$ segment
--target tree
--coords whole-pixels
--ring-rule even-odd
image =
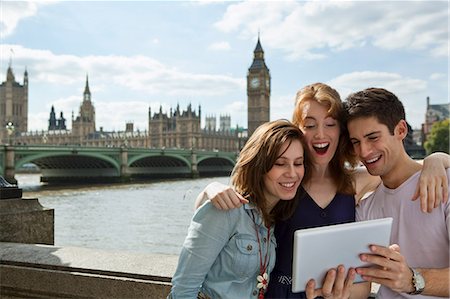
[[[426,142],[424,144],[427,154],[439,151],[442,152],[449,153],[449,137],[450,131],[449,127],[450,123],[450,119],[445,119],[445,120],[434,123],[431,129],[431,131],[427,138]]]

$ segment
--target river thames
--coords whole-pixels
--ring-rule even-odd
[[[55,217],[55,245],[95,248],[110,250],[122,250],[134,252],[145,253],[179,254],[191,219],[194,212],[194,202],[200,191],[209,183],[215,181],[228,184],[230,178],[224,177],[160,181],[130,184],[114,184],[83,186],[79,185],[67,187],[50,187],[40,184],[40,174],[16,174],[19,188],[23,189],[23,198],[38,198],[41,205],[45,207],[54,209]]]

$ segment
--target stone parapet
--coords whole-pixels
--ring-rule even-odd
[[[39,203],[38,199],[13,198],[11,199],[4,199],[0,200],[0,242],[35,243],[51,245],[54,244],[54,210],[44,207]]]
[[[32,244],[0,243],[0,298],[165,298],[169,292],[171,287],[170,280],[176,268],[178,256],[174,255],[143,254],[72,247],[61,247]]]

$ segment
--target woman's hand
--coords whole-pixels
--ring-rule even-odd
[[[324,298],[336,298],[341,299],[350,298],[351,291],[356,274],[355,269],[350,268],[346,276],[346,270],[343,265],[339,265],[336,269],[330,269],[327,273],[323,284],[321,289],[315,289],[315,283],[314,278],[308,281],[305,292],[308,299],[312,299],[318,296],[322,296]]]
[[[222,210],[228,210],[240,207],[243,203],[248,203],[248,200],[243,197],[233,189],[229,186],[217,182],[213,182],[208,185],[200,194],[196,201],[195,207],[197,208],[202,205],[206,200],[210,200],[217,209]]]
[[[416,190],[413,196],[413,200],[417,200],[420,196],[421,210],[424,212],[430,212],[441,203],[446,203],[449,197],[448,182],[449,182],[446,169],[450,164],[450,156],[444,153],[434,153],[423,159],[423,166],[418,185],[417,184]]]

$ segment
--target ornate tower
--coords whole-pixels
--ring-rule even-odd
[[[17,135],[23,132],[27,132],[28,128],[28,73],[26,69],[24,73],[23,84],[17,83],[10,63],[7,70],[6,80],[0,84],[0,140],[7,138],[8,135],[4,126],[9,122],[13,123],[14,128],[13,135]]]
[[[79,115],[74,121],[73,119],[72,130],[74,135],[82,139],[91,133],[95,132],[95,109],[92,103],[91,98],[91,94],[89,89],[88,76],[86,76],[86,82],[85,89],[83,95],[83,101],[80,107],[79,111]]]
[[[270,98],[271,82],[270,72],[265,63],[263,50],[258,35],[258,39],[256,47],[254,51],[254,56],[252,64],[248,70],[247,79],[247,96],[248,98],[247,102],[248,108],[248,136],[250,137],[258,126],[270,120]]]
[[[55,113],[54,106],[52,105],[50,113],[48,129],[49,131],[52,130],[56,130],[57,128],[57,122]]]

